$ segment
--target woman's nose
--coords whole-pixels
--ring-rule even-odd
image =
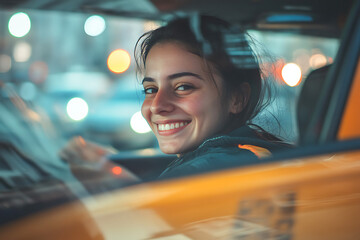
[[[161,113],[170,112],[174,110],[174,106],[172,101],[172,97],[171,94],[166,91],[158,90],[152,102],[150,109],[151,112],[154,113],[158,114]]]

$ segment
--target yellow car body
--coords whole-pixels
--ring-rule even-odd
[[[236,169],[225,170],[184,178],[138,185],[86,200],[82,203],[73,203],[31,216],[2,227],[0,233],[3,239],[295,239],[357,239],[360,234],[359,222],[360,218],[360,149],[334,150],[334,152],[265,163]],[[359,126],[354,127],[354,123],[360,123],[359,105],[360,77],[360,65],[358,64],[337,137],[343,146],[353,144],[351,138],[357,140],[360,135]],[[336,148],[336,142],[332,147]]]

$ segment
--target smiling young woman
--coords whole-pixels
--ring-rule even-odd
[[[217,86],[222,89],[223,81],[220,76],[215,75],[216,87],[211,81],[210,73],[206,71],[206,67],[201,57],[191,53],[179,44],[170,42],[158,44],[153,47],[149,53],[146,63],[145,77],[143,81],[143,84],[146,97],[142,106],[142,113],[145,118],[151,127],[158,140],[160,148],[164,153],[171,154],[181,154],[192,151],[203,142],[206,138],[222,131],[228,123],[230,108],[229,99],[222,99],[225,95],[218,92]]]
[[[160,149],[166,154],[177,154],[178,158],[163,172],[162,177],[184,175],[217,169],[221,166],[235,165],[245,161],[256,161],[261,156],[268,156],[274,151],[289,147],[279,139],[258,127],[249,127],[251,121],[261,110],[264,104],[263,99],[265,89],[259,65],[255,56],[246,39],[246,35],[240,28],[232,26],[217,18],[206,16],[197,16],[190,18],[181,18],[173,20],[166,25],[143,35],[140,39],[135,50],[139,50],[140,55],[137,59],[138,70],[144,77],[142,81],[145,97],[142,107],[142,113],[153,131],[158,141]]]
[[[187,18],[181,18],[170,21],[167,25],[147,33],[140,37],[135,49],[138,70],[142,77],[143,90],[145,97],[141,111],[156,137],[160,148],[165,154],[177,154],[178,158],[169,165],[159,178],[180,176],[209,171],[255,162],[262,158],[270,155],[275,151],[288,148],[289,145],[252,123],[252,119],[260,112],[266,103],[264,96],[267,89],[267,84],[262,77],[262,73],[256,58],[246,39],[246,32],[215,17],[198,16]],[[61,157],[70,162],[77,158],[89,162],[104,161],[104,156],[113,152],[94,144],[82,144],[78,141],[72,140],[61,152]]]

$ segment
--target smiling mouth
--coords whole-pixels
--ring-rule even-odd
[[[174,123],[158,124],[157,125],[159,131],[168,131],[182,128],[186,126],[190,122],[174,122]]]

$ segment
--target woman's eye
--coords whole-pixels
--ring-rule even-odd
[[[155,88],[148,87],[150,88],[145,88],[144,91],[145,94],[152,94],[157,92],[157,89]]]
[[[190,85],[181,85],[177,87],[176,86],[176,90],[183,91],[185,91],[193,89],[194,87]]]

